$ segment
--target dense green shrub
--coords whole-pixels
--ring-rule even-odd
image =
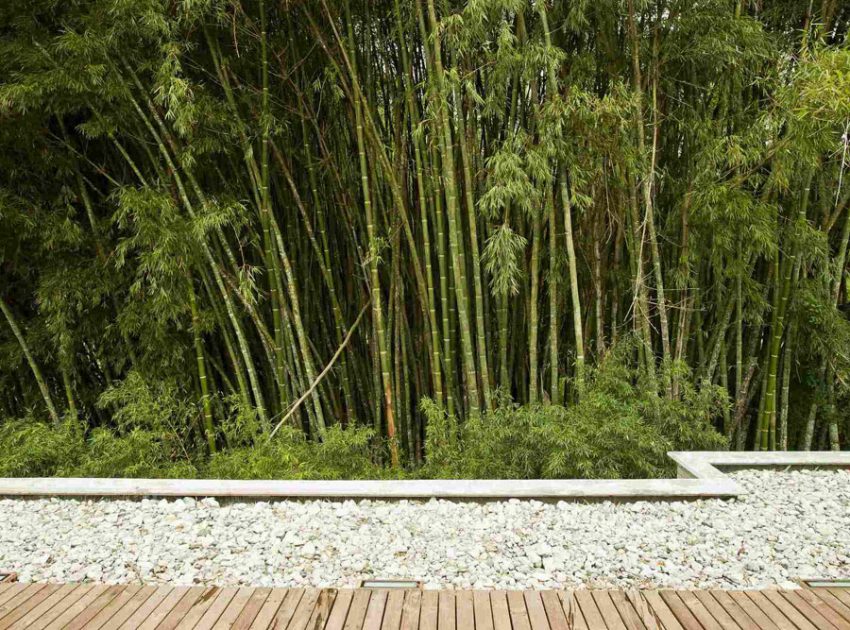
[[[0,423],[0,477],[33,477],[63,475],[74,469],[85,450],[85,443],[81,429],[75,422],[68,421],[56,428],[28,417],[20,419],[6,419]]]
[[[199,475],[190,453],[171,450],[172,444],[155,433],[141,429],[134,429],[125,434],[120,435],[108,429],[100,428],[93,431],[87,441],[85,450],[80,462],[68,473],[74,476],[93,477],[124,477],[147,478],[155,477],[174,478],[191,478]]]
[[[259,435],[253,446],[243,446],[215,454],[205,469],[206,476],[218,478],[285,479],[356,479],[385,477],[391,472],[377,464],[372,440],[373,434],[370,429],[360,428],[343,429],[336,426],[329,428],[324,442],[307,441],[302,432],[285,426],[270,440]]]
[[[425,464],[418,468],[394,471],[382,463],[388,446],[367,427],[331,425],[322,441],[309,440],[300,429],[287,425],[269,439],[252,408],[243,406],[236,398],[217,401],[227,413],[220,437],[224,447],[210,456],[201,440],[192,438],[191,428],[199,422],[200,409],[182,398],[178,387],[159,381],[152,387],[135,372],[103,393],[98,405],[109,413],[114,425],[85,431],[84,423],[68,418],[57,429],[29,418],[0,422],[0,476],[185,477],[260,479],[353,479],[410,477],[433,478],[627,478],[664,476],[673,472],[665,453],[670,450],[700,450],[726,448],[725,440],[711,424],[722,415],[728,397],[722,389],[713,386],[695,387],[689,374],[679,374],[679,396],[672,399],[656,394],[657,388],[628,365],[629,346],[625,345],[610,353],[590,374],[580,399],[565,406],[548,404],[518,405],[502,399],[494,410],[461,422],[426,398],[420,408],[426,417]],[[670,378],[672,371],[658,378]]]
[[[498,478],[631,478],[664,476],[673,472],[665,453],[670,450],[709,450],[726,448],[725,440],[712,426],[710,420],[720,415],[726,397],[720,388],[706,387],[699,390],[684,383],[681,400],[671,400],[655,395],[654,390],[641,382],[618,353],[612,353],[594,372],[580,401],[572,406],[503,404],[493,411],[460,424],[428,400],[422,404],[428,418],[427,463],[423,471],[429,477]]]

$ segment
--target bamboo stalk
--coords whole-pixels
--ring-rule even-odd
[[[13,334],[18,342],[36,381],[44,402],[54,426],[58,428],[60,422],[60,418],[52,399],[47,383],[39,366],[31,352],[24,336],[5,299],[0,298],[0,311],[2,311]]]

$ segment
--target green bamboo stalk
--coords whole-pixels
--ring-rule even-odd
[[[555,262],[558,243],[557,236],[556,210],[551,186],[547,191],[547,203],[549,214],[548,220],[549,224],[549,274],[548,278],[549,300],[549,340],[550,384],[550,397],[552,404],[557,405],[561,403],[559,378],[558,333],[559,322],[558,315],[558,275],[555,266]],[[601,327],[601,306],[597,311],[597,325]],[[598,334],[601,339],[602,330]]]
[[[772,314],[767,379],[765,390],[765,407],[759,424],[761,450],[774,450],[776,446],[776,431],[777,377],[780,345],[783,337],[785,318],[791,293],[793,270],[795,266],[797,253],[793,249],[788,254],[782,266],[784,273],[781,282],[777,281]],[[810,170],[806,177],[797,217],[798,224],[805,223],[813,174]],[[778,247],[774,263],[778,271],[780,269],[779,252]]]
[[[437,185],[441,180],[439,174],[431,176],[435,180],[431,187],[434,194],[434,206],[436,218],[437,240],[437,251],[441,308],[441,316],[443,371],[445,375],[446,387],[446,399],[447,411],[450,416],[454,415],[455,410],[454,391],[453,387],[455,370],[454,356],[451,338],[450,308],[451,296],[448,277],[449,267],[446,244],[447,240],[445,232],[445,215],[443,211],[442,198],[439,191],[443,186]],[[432,164],[439,159],[432,149]]]
[[[792,321],[788,328],[783,356],[782,375],[779,427],[779,439],[778,444],[779,450],[788,451],[788,427],[791,369],[796,331],[796,324]]]
[[[572,217],[572,206],[568,186],[568,177],[566,168],[562,163],[559,167],[559,189],[564,215],[564,222],[570,280],[571,299],[573,310],[574,342],[576,347],[575,378],[579,395],[584,391],[585,374],[584,338],[582,309],[580,299],[578,274],[574,240]],[[549,26],[544,2],[538,2],[537,6],[541,20],[545,44],[548,49],[552,46]],[[548,87],[547,92],[549,100],[555,100],[558,93],[558,83],[555,69],[552,64],[548,64]]]
[[[383,302],[378,265],[378,245],[377,232],[372,204],[366,148],[364,135],[362,105],[360,99],[355,96],[354,101],[356,134],[363,200],[369,243],[369,270],[372,308],[381,376],[381,387],[383,392],[387,426],[387,436],[390,442],[391,460],[393,467],[398,467],[399,459],[395,434],[395,416],[388,342],[384,325]],[[347,25],[349,42],[353,53],[355,49],[354,32],[348,0],[346,0]],[[352,82],[357,84],[357,66],[352,56],[351,63]]]
[[[273,141],[271,147],[276,160],[284,177],[289,185],[292,196],[303,220],[303,224],[317,261],[321,274],[329,293],[332,313],[334,320],[334,325],[337,332],[337,344],[341,343],[346,329],[341,305],[339,301],[334,280],[329,265],[326,264],[324,255],[309,223],[309,219],[298,189],[281,151]],[[345,356],[343,357],[341,363],[343,389],[346,405],[351,412],[354,408]]]
[[[402,75],[406,107],[413,137],[414,160],[416,179],[416,187],[420,212],[420,225],[423,241],[423,252],[425,260],[425,273],[431,346],[431,369],[435,400],[439,404],[443,404],[443,390],[439,338],[439,330],[437,325],[436,304],[433,276],[430,234],[424,177],[422,141],[417,132],[420,124],[419,110],[414,101],[412,82],[412,71],[402,19],[399,1],[394,0],[394,6],[397,34],[403,70]]]
[[[194,288],[190,284],[189,291],[189,299],[191,308],[193,340],[199,381],[201,389],[201,397],[204,419],[204,429],[208,447],[211,454],[216,452],[215,432],[210,399],[209,385],[207,381],[207,373],[203,345],[203,341],[200,331],[200,320]]]
[[[480,402],[466,290],[466,257],[462,249],[462,234],[460,230],[457,205],[458,189],[455,176],[454,147],[449,117],[441,49],[441,37],[436,14],[434,0],[428,0],[428,11],[434,49],[433,56],[434,65],[431,73],[435,88],[437,120],[441,135],[443,155],[442,163],[445,188],[449,243],[461,340],[462,358],[465,375],[466,396],[469,412],[474,415],[480,411]]]
[[[529,364],[528,399],[530,403],[537,403],[539,396],[538,347],[539,312],[538,305],[540,266],[540,255],[542,235],[542,223],[539,211],[535,211],[532,216],[532,244],[529,279],[530,285],[529,302],[528,339]]]
[[[455,105],[455,120],[458,132],[464,185],[469,236],[471,271],[473,282],[473,288],[478,368],[481,380],[485,409],[492,409],[492,402],[485,322],[485,308],[482,285],[480,252],[477,229],[477,220],[475,208],[475,194],[470,153],[470,139],[464,120],[463,101],[458,94],[457,86],[453,85],[452,89]]]
[[[638,153],[649,164],[641,179],[641,186],[644,208],[644,220],[646,224],[656,287],[656,298],[660,327],[659,334],[661,338],[663,360],[668,366],[671,358],[669,328],[664,290],[663,274],[654,217],[654,207],[652,195],[656,146],[657,114],[656,100],[657,84],[657,71],[652,75],[653,97],[652,103],[653,121],[651,156],[647,161],[644,133],[643,94],[637,32],[633,0],[628,0],[628,29],[631,52],[632,76],[632,85],[635,102],[634,109],[634,121]],[[668,396],[672,398],[672,382],[668,378],[666,385]],[[657,66],[657,55],[653,55]]]
[[[55,427],[59,427],[61,420],[54,404],[49,389],[39,366],[31,352],[24,336],[21,331],[19,326],[4,298],[0,298],[0,311],[2,311],[13,334],[17,340],[34,376],[51,419]]]
[[[236,335],[238,344],[247,370],[257,412],[262,424],[269,429],[270,424],[258,376],[244,332],[238,318],[231,298],[222,280],[221,273],[208,245],[201,242],[202,251],[212,272],[215,282],[224,301],[227,314]],[[154,140],[168,167],[177,189],[181,200],[192,218],[196,216],[195,210],[189,198],[178,169],[165,145],[156,130],[133,97],[128,88],[127,93],[133,107]],[[162,121],[158,120],[159,124],[163,126]]]
[[[649,305],[644,272],[644,246],[645,240],[640,224],[637,197],[635,188],[632,183],[629,187],[629,215],[631,226],[633,281],[634,287],[633,291],[636,329],[640,339],[640,349],[644,353],[645,365],[650,382],[655,383],[655,361],[652,346],[651,328],[649,320]],[[698,340],[701,334],[701,326],[697,324]],[[699,308],[696,315],[700,317]]]

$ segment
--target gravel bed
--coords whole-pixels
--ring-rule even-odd
[[[798,577],[850,577],[850,471],[803,471],[781,472],[748,470],[730,474],[751,493],[739,500],[597,503],[510,501],[483,503],[442,501],[344,501],[219,503],[213,499],[147,500],[138,501],[49,499],[0,501],[0,569],[17,571],[23,581],[77,581],[276,586],[356,586],[361,578],[415,578],[432,587],[524,588],[570,587],[791,587]]]

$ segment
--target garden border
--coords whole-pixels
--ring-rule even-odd
[[[256,499],[418,499],[439,498],[460,500],[497,499],[529,499],[552,500],[587,499],[685,499],[732,498],[744,495],[746,491],[720,469],[764,467],[835,467],[850,468],[850,452],[765,452],[682,451],[667,453],[678,467],[678,479],[605,480],[266,480],[152,479],[94,478],[0,478],[0,497],[207,497]]]

